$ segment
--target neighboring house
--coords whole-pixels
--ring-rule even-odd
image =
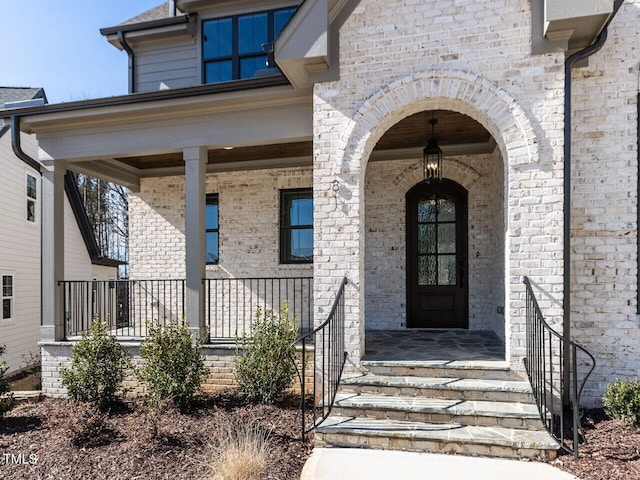
[[[10,375],[32,363],[41,361],[39,348],[41,317],[41,253],[42,191],[40,171],[16,157],[12,149],[10,126],[0,128],[0,188],[3,207],[0,215],[2,230],[0,237],[0,273],[2,280],[2,317],[0,321],[0,344],[6,344],[7,350],[4,358],[8,363]],[[69,201],[65,197],[64,204],[65,265],[68,279],[105,279],[118,277],[116,268],[104,259],[91,258]],[[40,88],[18,88],[0,87],[0,107],[18,105],[22,102],[41,99],[41,103],[46,103],[45,91]],[[38,150],[36,137],[21,133],[22,149],[31,156],[37,158]]]
[[[599,404],[605,385],[616,378],[634,378],[640,374],[640,326],[638,312],[638,60],[636,49],[640,24],[640,3],[573,0],[502,0],[479,2],[380,0],[232,1],[172,0],[121,25],[101,30],[109,42],[128,53],[130,95],[1,112],[41,142],[40,160],[55,169],[45,174],[52,208],[43,232],[51,247],[44,252],[46,314],[43,319],[43,354],[51,367],[68,358],[69,347],[63,343],[72,318],[85,316],[80,308],[68,309],[76,295],[54,289],[57,282],[69,279],[57,257],[66,242],[55,220],[62,215],[62,175],[69,167],[130,187],[130,282],[121,287],[129,308],[118,326],[122,335],[143,336],[143,319],[185,319],[196,334],[230,339],[260,302],[276,307],[286,286],[306,309],[297,313],[318,325],[327,318],[343,277],[349,278],[344,295],[344,334],[348,374],[368,369],[364,344],[373,331],[427,328],[493,331],[504,343],[507,374],[522,375],[536,341],[525,325],[533,311],[522,280],[528,276],[546,321],[586,347],[598,361],[582,399],[589,406]],[[431,120],[444,156],[440,170],[425,162],[423,150],[432,136]],[[593,55],[582,54],[565,83],[565,63],[570,54],[593,44]],[[231,361],[211,345],[211,365],[228,374]],[[559,359],[559,348],[538,355],[538,367]],[[43,387],[50,393],[58,393],[59,379],[53,375]],[[310,291],[283,278],[313,279]],[[584,376],[586,361],[580,358],[576,368]],[[536,379],[555,386],[556,377]],[[486,378],[496,374],[475,365]],[[523,446],[515,455],[533,454]]]

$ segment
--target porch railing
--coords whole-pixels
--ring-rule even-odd
[[[65,314],[65,338],[72,339],[88,331],[96,317],[106,322],[112,335],[137,338],[147,336],[146,326],[148,322],[157,322],[163,325],[185,319],[185,279],[171,279],[167,280],[122,280],[60,281],[59,286],[63,291],[63,306]],[[246,278],[204,279],[205,303],[205,318],[211,340],[231,340],[245,332],[250,336],[258,308],[278,310],[286,301],[290,315],[298,320],[299,331],[303,333],[311,331],[313,325],[312,314],[313,310],[312,277],[287,277],[283,278]]]
[[[241,278],[205,279],[205,313],[209,330],[209,336],[212,341],[234,339],[236,335],[241,335],[245,333],[250,336],[258,307],[263,311],[270,309],[277,312],[286,301],[289,311],[289,316],[294,316],[298,321],[299,332],[307,332],[311,330],[313,325],[312,315],[313,309],[313,300],[312,289],[313,277],[283,277],[281,278]]]
[[[345,309],[344,292],[347,281],[346,276],[342,281],[337,293],[331,310],[326,320],[319,326],[313,330],[300,336],[293,344],[301,347],[302,354],[299,372],[301,398],[300,402],[301,420],[301,435],[303,442],[308,433],[322,423],[331,413],[348,353],[345,349],[344,333],[345,319]],[[306,422],[307,410],[307,377],[307,347],[311,342],[314,346],[312,400],[313,422],[308,428]],[[298,369],[298,364],[294,361]]]
[[[63,290],[63,306],[65,314],[65,339],[73,338],[89,330],[95,318],[107,322],[110,332],[119,337],[146,337],[146,322],[157,322],[163,325],[184,319],[185,311],[185,281],[181,279],[170,279],[168,280],[122,280],[62,281],[58,284]]]
[[[577,458],[580,438],[586,440],[580,424],[580,399],[585,383],[595,367],[595,359],[586,349],[557,332],[545,321],[533,291],[530,280],[525,276],[524,281],[526,288],[526,357],[524,361],[527,373],[539,411],[542,422],[549,433],[558,443],[560,447]],[[579,353],[585,373],[579,380],[578,363]],[[566,371],[564,365],[565,354],[570,356],[570,371]],[[569,392],[565,391],[565,376],[569,376]],[[562,405],[565,397],[570,398],[570,406]],[[569,437],[569,423],[573,434]]]

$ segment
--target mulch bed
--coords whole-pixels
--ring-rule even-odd
[[[164,408],[156,415],[150,414],[141,403],[122,405],[119,410],[92,424],[94,428],[86,438],[77,437],[79,407],[65,400],[48,399],[38,403],[18,405],[0,421],[0,479],[189,479],[212,478],[217,443],[234,425],[255,424],[268,433],[270,441],[267,480],[290,480],[299,479],[302,468],[311,450],[311,442],[303,443],[299,440],[300,420],[295,399],[291,399],[279,406],[250,405],[245,402],[231,390],[205,397],[190,412],[182,413],[172,408]]]
[[[583,425],[588,443],[580,443],[579,448],[579,459],[575,460],[572,455],[561,455],[553,465],[578,477],[582,480],[640,480],[640,429],[618,420],[611,420],[601,409],[588,411],[583,420]]]

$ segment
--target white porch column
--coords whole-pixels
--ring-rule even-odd
[[[207,160],[207,151],[205,147],[190,147],[183,150],[183,158],[185,162],[185,220],[186,278],[185,306],[186,320],[192,333],[198,338],[205,334],[205,304],[203,279],[205,275],[205,252],[206,248],[205,239],[205,168]]]
[[[63,289],[57,282],[64,280],[64,177],[66,170],[66,161],[55,161],[55,167],[51,167],[43,173],[42,179],[41,212],[42,232],[41,241],[42,281],[41,279],[42,306],[41,341],[57,341],[64,340],[64,320]]]

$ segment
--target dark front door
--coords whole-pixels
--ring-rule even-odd
[[[407,326],[411,328],[468,328],[467,286],[468,272],[467,263],[467,191],[454,181],[444,180],[442,182],[422,183],[411,189],[406,195],[407,227]]]

